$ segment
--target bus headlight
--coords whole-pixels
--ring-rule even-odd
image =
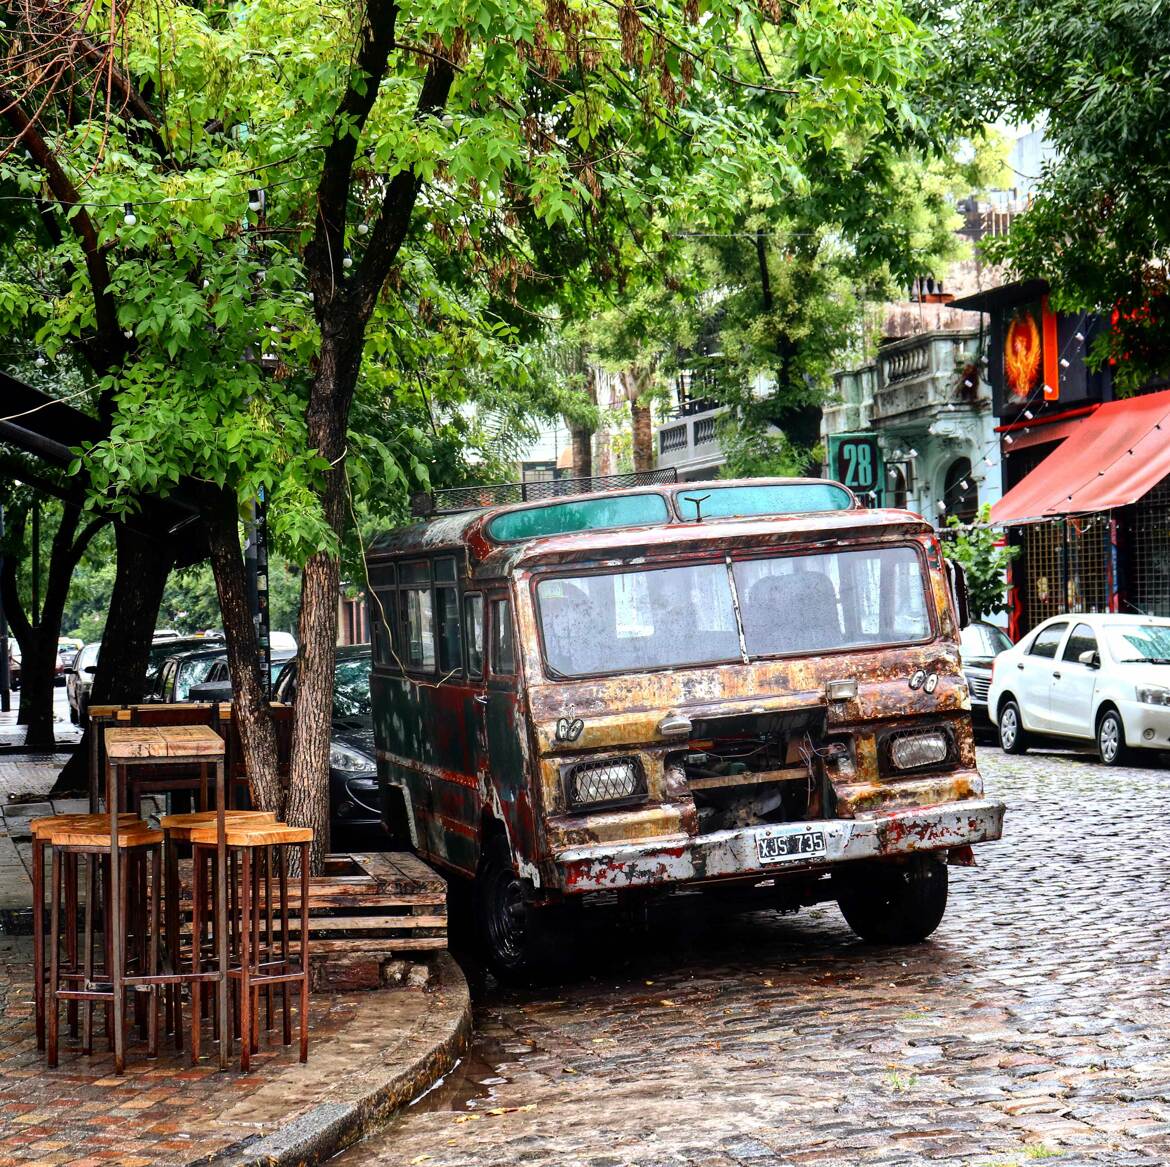
[[[639,759],[632,757],[607,759],[573,764],[565,769],[565,788],[569,804],[575,808],[623,803],[643,797],[646,791],[645,777]]]
[[[941,731],[908,733],[891,740],[889,746],[889,758],[896,769],[905,770],[916,769],[932,765],[938,765],[946,761],[950,752],[948,735]]]

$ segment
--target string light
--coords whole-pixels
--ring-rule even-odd
[[[257,213],[263,210],[265,206],[265,196],[263,188],[252,188],[249,193],[249,199],[248,206],[250,211]]]
[[[42,354],[38,354],[33,363],[39,369],[45,368],[48,362]]]
[[[342,260],[342,267],[347,270],[352,268],[353,262],[351,255],[346,254]]]
[[[1070,363],[1067,358],[1061,356],[1060,363],[1061,368],[1066,369],[1070,367]]]
[[[131,202],[124,203],[124,212],[123,221],[126,226],[132,227],[136,225],[137,219]]]
[[[369,224],[362,222],[357,225],[356,231],[359,235],[363,236],[367,234],[369,230]]]

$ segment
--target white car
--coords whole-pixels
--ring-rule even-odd
[[[1006,753],[1023,753],[1036,739],[1094,742],[1102,764],[1113,766],[1128,761],[1134,748],[1170,750],[1170,619],[1137,615],[1101,614],[1071,614],[1050,618],[995,658],[987,706],[998,727],[1001,746]]]

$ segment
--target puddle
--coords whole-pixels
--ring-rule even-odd
[[[476,1037],[467,1053],[447,1076],[411,1104],[404,1113],[473,1111],[491,1102],[496,1088],[509,1083],[511,1079],[501,1072],[502,1065],[515,1062],[532,1051],[526,1045],[521,1053],[516,1047],[490,1038]]]

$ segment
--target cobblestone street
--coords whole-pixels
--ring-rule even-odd
[[[1170,958],[1166,949],[1170,832],[1164,801],[1170,780],[1167,768],[1106,770],[1087,758],[1047,753],[1011,758],[985,748],[979,754],[988,788],[1009,803],[1004,841],[978,848],[979,867],[952,870],[950,910],[931,944],[883,951],[856,942],[831,904],[787,918],[765,912],[727,918],[710,908],[656,923],[623,961],[598,956],[579,981],[544,992],[486,992],[476,1012],[477,1044],[463,1069],[379,1137],[336,1160],[340,1164],[425,1164],[429,1167],[695,1165],[954,1163],[1002,1167],[1053,1157],[1059,1164],[1163,1164],[1170,1160]]]

